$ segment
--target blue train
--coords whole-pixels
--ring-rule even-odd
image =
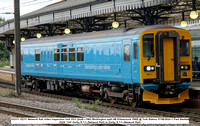
[[[119,29],[105,31],[68,35],[49,37],[37,39],[30,39],[21,43],[21,61],[23,84],[27,87],[38,90],[48,89],[49,90],[58,90],[66,92],[73,92],[87,94],[96,94],[108,100],[112,103],[119,101],[126,101],[132,105],[136,105],[143,101],[147,101],[156,104],[173,104],[185,102],[185,99],[189,99],[189,92],[188,87],[192,81],[191,40],[190,33],[186,30],[164,25],[154,25],[152,26],[146,26],[137,28]]]

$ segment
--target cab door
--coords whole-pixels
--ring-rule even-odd
[[[123,39],[123,53],[122,51],[123,57],[123,64],[122,62],[123,66],[122,73],[123,78],[123,82],[126,83],[131,84],[132,82],[132,73],[131,64],[132,60],[131,55],[132,46],[131,41],[133,40],[129,39]]]

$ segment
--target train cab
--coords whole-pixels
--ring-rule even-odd
[[[185,99],[189,99],[189,92],[188,87],[192,81],[192,76],[191,45],[191,37],[189,32],[185,30],[181,29],[169,29],[157,29],[144,31],[140,36],[140,67],[141,74],[140,78],[142,87],[144,91],[142,96],[143,101],[149,101],[156,104],[169,104],[180,103],[184,101]]]

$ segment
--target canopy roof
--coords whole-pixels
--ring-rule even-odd
[[[174,26],[179,25],[182,19],[182,13],[184,10],[185,16],[185,20],[188,21],[188,24],[194,24],[200,22],[199,18],[195,20],[190,20],[189,14],[192,9],[192,0],[68,0],[62,2],[56,3],[22,16],[21,17],[20,28],[21,26],[21,36],[28,38],[32,38],[36,37],[36,33],[40,32],[44,36],[62,35],[65,28],[68,27],[70,28],[73,34],[85,32],[98,31],[112,29],[111,23],[116,19],[120,24],[120,28],[125,28],[136,27],[144,25],[159,24],[166,24]],[[14,20],[10,20],[0,25],[0,40],[4,41],[8,41],[12,42],[14,35]],[[196,9],[200,11],[200,1],[196,0]]]

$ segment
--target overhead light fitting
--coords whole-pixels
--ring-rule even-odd
[[[114,28],[118,28],[119,27],[119,23],[116,21],[115,20],[112,24],[113,29]]]
[[[182,20],[180,25],[183,27],[186,27],[187,25],[187,21],[184,20],[184,12],[182,12]]]
[[[117,28],[119,27],[119,22],[116,21],[116,13],[114,13],[114,22],[112,23],[112,27],[116,29]]]
[[[64,31],[65,34],[70,34],[71,31],[68,27],[68,20],[66,23],[66,27],[67,27]]]
[[[190,18],[195,19],[197,19],[198,15],[198,13],[196,9],[196,0],[192,0],[192,9],[193,9],[190,13]]]
[[[42,37],[41,33],[37,33],[36,36],[37,38],[41,38]]]
[[[181,25],[182,27],[186,27],[187,25],[187,21],[181,21]]]
[[[26,40],[24,36],[23,38],[22,36],[21,41],[25,41]]]
[[[195,19],[197,19],[198,15],[198,12],[194,10],[190,12],[190,18]]]
[[[71,30],[68,28],[67,28],[64,30],[65,34],[70,34]]]

